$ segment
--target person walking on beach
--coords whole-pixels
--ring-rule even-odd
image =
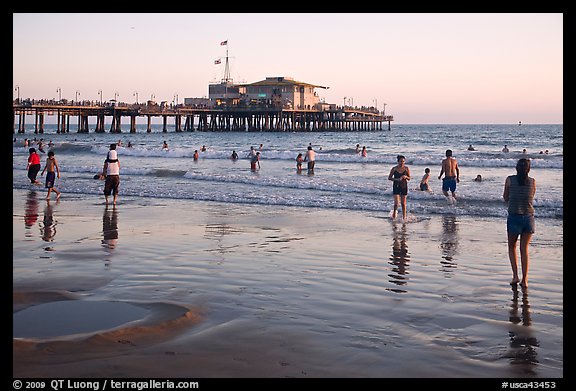
[[[307,162],[307,167],[309,172],[313,172],[314,171],[315,163],[315,152],[310,144],[307,148],[307,150],[306,154],[304,158],[304,162]]]
[[[410,179],[410,170],[405,164],[405,157],[402,155],[398,155],[397,160],[398,164],[392,168],[387,179],[393,181],[393,189],[394,205],[392,218],[395,220],[399,203],[402,207],[403,219],[406,220],[407,211],[406,210],[406,200],[408,192],[408,182]]]
[[[442,175],[445,174],[445,177],[443,178],[442,189],[444,196],[450,201],[448,190],[450,190],[453,200],[456,201],[456,185],[459,181],[460,172],[457,161],[456,159],[452,157],[452,150],[447,149],[445,153],[446,157],[442,162],[442,167],[438,179],[441,179]]]
[[[27,175],[33,185],[34,184],[38,185],[41,183],[37,179],[37,175],[40,170],[41,166],[40,161],[40,157],[34,148],[29,148],[29,154],[27,166]]]
[[[256,168],[257,165],[259,170],[260,168],[260,152],[256,152],[256,153],[251,159],[251,170],[255,172]]]
[[[54,156],[55,155],[53,151],[49,151],[47,160],[41,174],[42,177],[47,170],[45,186],[48,190],[47,193],[46,200],[49,200],[51,192],[54,191],[57,195],[56,199],[58,200],[62,194],[54,187],[56,176],[59,180],[60,176],[60,172],[57,160]]]
[[[112,193],[113,197],[113,204],[115,205],[117,201],[120,180],[119,175],[120,169],[120,165],[117,154],[116,148],[116,144],[110,144],[110,149],[105,160],[102,172],[106,174],[106,177],[103,191],[105,196],[106,204],[107,206],[109,202],[109,197]]]
[[[536,182],[534,178],[528,176],[531,164],[529,159],[525,158],[520,158],[516,165],[516,175],[508,176],[505,181],[503,197],[508,206],[507,229],[508,252],[513,275],[510,284],[515,286],[519,281],[523,289],[527,288],[528,280],[529,258],[528,247],[535,229],[533,201],[536,189]],[[518,272],[516,246],[519,236],[520,238],[520,253],[522,272],[522,280],[519,279]]]

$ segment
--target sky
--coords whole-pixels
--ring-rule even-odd
[[[393,116],[396,124],[505,124],[510,123],[563,124],[563,13],[173,13],[13,13],[13,97],[39,99],[100,100],[100,90],[104,101],[116,98],[123,102],[163,101],[183,103],[185,97],[208,97],[208,84],[223,79],[226,48],[229,56],[231,78],[237,83],[251,83],[275,76],[290,77],[298,81],[329,87],[315,90],[326,103],[375,106]]]

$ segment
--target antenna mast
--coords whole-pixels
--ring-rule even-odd
[[[228,47],[228,42],[227,40],[222,43],[223,44],[226,46],[226,61],[225,65],[224,78],[221,80],[222,82],[227,84],[232,82],[232,80],[230,76],[229,62]]]

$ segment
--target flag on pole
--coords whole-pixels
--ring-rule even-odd
[[[222,45],[227,45],[227,40],[223,41],[219,44]]]
[[[221,60],[219,59],[217,60],[216,61],[215,59],[214,64],[220,64],[221,62]]]

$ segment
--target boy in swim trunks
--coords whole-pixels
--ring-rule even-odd
[[[58,200],[61,194],[54,186],[56,177],[56,173],[59,180],[60,174],[58,163],[54,156],[55,155],[53,151],[49,151],[45,166],[40,175],[43,176],[45,171],[47,171],[45,186],[48,190],[47,193],[46,200],[49,200],[50,198],[51,191],[54,191],[57,195],[56,199]]]
[[[422,191],[430,191],[429,185],[428,181],[430,176],[430,170],[427,166],[427,168],[425,168],[425,173],[421,180],[420,184],[419,185],[419,189]]]
[[[452,150],[448,149],[445,153],[446,157],[442,162],[442,167],[438,179],[441,179],[442,175],[445,174],[445,177],[443,178],[442,189],[444,196],[449,200],[448,190],[450,191],[452,196],[455,201],[456,199],[456,185],[459,181],[460,172],[457,161],[452,156]]]

